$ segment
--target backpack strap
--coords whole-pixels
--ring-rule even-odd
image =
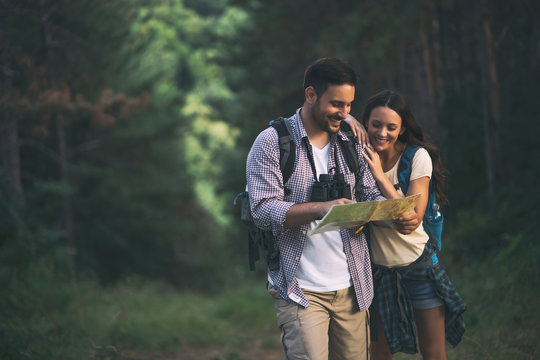
[[[398,184],[395,185],[396,190],[400,188],[405,196],[406,196],[410,181],[410,178],[412,170],[412,161],[416,152],[420,148],[417,146],[409,144],[402,155],[398,168]],[[437,237],[433,232],[430,223],[431,212],[433,211],[433,207],[436,202],[436,198],[434,193],[431,179],[430,179],[428,191],[428,200],[423,221],[423,226],[428,234],[430,241],[435,242],[434,246],[435,252],[433,255],[431,260],[434,265],[438,263],[438,255],[441,247],[440,240],[440,233]]]
[[[398,180],[397,189],[401,188],[402,191],[405,197],[406,196],[409,185],[411,173],[412,161],[415,154],[420,147],[408,144],[400,160],[398,167]],[[430,189],[431,191],[431,184]]]
[[[268,124],[271,126],[277,131],[280,151],[280,168],[282,172],[284,185],[285,185],[293,173],[296,159],[296,145],[294,141],[292,129],[288,120],[280,116],[278,119],[273,120]]]
[[[341,131],[345,134],[349,141],[345,141],[338,137],[341,148],[350,171],[357,176],[359,165],[358,154],[355,146],[358,142],[357,138],[354,135],[349,124],[343,120],[340,125]]]

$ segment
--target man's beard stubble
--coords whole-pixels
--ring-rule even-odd
[[[334,129],[330,127],[330,123],[320,110],[320,106],[319,101],[318,99],[314,106],[311,110],[311,115],[315,122],[320,128],[322,130],[330,134],[330,135],[335,134],[339,131],[339,126],[335,131]],[[344,119],[340,117],[336,116],[330,116],[330,118],[341,121],[345,120]]]

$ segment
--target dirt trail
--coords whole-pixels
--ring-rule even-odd
[[[251,345],[235,346],[223,346],[219,347],[211,346],[206,347],[192,346],[184,346],[181,352],[177,354],[157,354],[138,352],[126,351],[119,351],[113,359],[124,360],[285,360],[279,341],[279,334],[270,345],[267,340],[264,344],[261,340],[254,341]]]
[[[285,360],[281,349],[265,349],[261,348],[245,349],[208,348],[189,347],[184,349],[181,353],[177,354],[161,355],[146,353],[122,352],[117,359],[121,360]]]

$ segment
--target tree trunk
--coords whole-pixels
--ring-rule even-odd
[[[423,71],[424,78],[421,89],[424,94],[426,111],[425,110],[426,117],[425,121],[428,129],[428,133],[440,143],[442,139],[438,122],[437,112],[438,108],[437,94],[437,80],[435,74],[433,63],[433,53],[431,50],[431,45],[428,40],[425,29],[421,28],[419,34],[419,57],[419,64],[423,64],[424,73]]]
[[[69,171],[68,155],[64,125],[64,121],[62,113],[59,113],[56,120],[57,134],[58,146],[58,150],[60,161],[60,180],[66,183],[69,183],[68,171]],[[64,223],[66,234],[67,244],[74,249],[73,230],[73,221],[71,195],[66,194],[62,196],[62,204],[64,216]]]
[[[500,157],[499,131],[500,123],[499,94],[499,87],[497,71],[497,64],[495,54],[495,44],[491,30],[492,26],[491,10],[487,0],[479,0],[475,7],[477,12],[477,18],[478,22],[477,29],[478,53],[481,76],[482,92],[482,116],[485,145],[485,150],[486,174],[488,194],[492,208],[495,203],[495,195],[499,179],[500,166],[498,166]]]
[[[18,136],[18,124],[12,113],[5,105],[2,109],[0,124],[0,149],[2,160],[2,166],[6,174],[6,186],[5,190],[8,200],[13,205],[19,206],[22,192],[20,169],[20,162]],[[13,71],[3,64],[1,70],[2,86],[0,97],[1,98],[11,95]]]

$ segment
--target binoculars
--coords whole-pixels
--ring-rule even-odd
[[[312,189],[311,197],[311,201],[317,202],[322,201],[328,201],[337,199],[341,198],[345,198],[352,199],[351,193],[351,189],[349,184],[345,182],[343,173],[337,173],[331,178],[329,174],[320,174],[319,181],[315,182]]]

